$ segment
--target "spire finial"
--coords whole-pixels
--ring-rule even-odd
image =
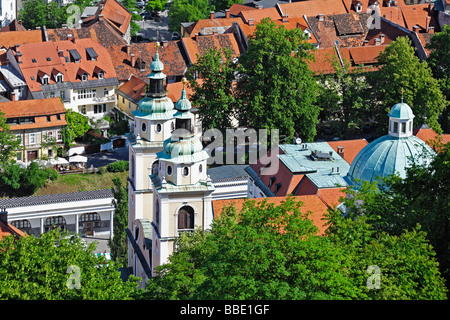
[[[401,91],[401,101],[403,104],[403,99],[404,89],[402,86]]]
[[[183,77],[181,80],[183,87],[183,91],[185,88],[185,84],[186,86],[187,81],[186,77]]]
[[[160,44],[157,40],[157,42],[155,42],[155,44],[156,51],[157,53],[160,46]]]

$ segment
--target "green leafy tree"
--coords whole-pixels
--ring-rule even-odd
[[[116,266],[112,261],[106,261],[104,257],[97,257],[94,253],[96,243],[88,244],[78,236],[70,233],[54,230],[43,234],[39,237],[27,236],[16,239],[11,236],[0,238],[0,299],[39,300],[120,300],[133,299],[137,291],[135,277],[131,277],[125,283],[121,278]]]
[[[66,6],[61,6],[55,2],[47,2],[43,0],[25,0],[23,7],[19,12],[19,17],[23,22],[24,27],[28,29],[35,29],[36,27],[59,28],[66,22],[69,15],[66,10]]]
[[[127,236],[125,231],[128,226],[128,190],[123,186],[119,177],[114,177],[113,182],[115,186],[112,190],[114,197],[113,203],[115,208],[113,238],[108,241],[108,244],[111,250],[111,256],[118,266],[125,267],[128,265],[128,257],[127,253],[128,243]]]
[[[450,25],[443,25],[442,31],[437,33],[431,38],[430,42],[426,47],[431,51],[427,61],[433,73],[434,78],[438,79],[441,90],[446,98],[447,102],[446,108],[443,113],[441,124],[444,132],[450,132],[450,91],[450,55],[448,54],[450,51]]]
[[[189,80],[189,84],[193,91],[193,93],[190,98],[191,102],[198,108],[198,112],[202,123],[203,131],[210,129],[221,129],[230,128],[233,114],[236,107],[236,100],[232,91],[232,83],[234,79],[235,65],[232,60],[232,55],[231,50],[227,48],[222,51],[222,49],[212,48],[202,56],[198,56],[197,62],[190,67],[187,74]],[[197,74],[201,80],[197,81]]]
[[[214,11],[219,11],[223,10],[228,9],[235,3],[240,4],[242,4],[243,0],[211,0],[210,2],[213,7],[214,7]]]
[[[202,19],[206,18],[211,10],[209,0],[173,0],[172,4],[168,13],[169,17],[169,29],[172,31],[180,31],[181,23],[184,22],[195,22]]]
[[[0,111],[0,170],[6,166],[14,156],[16,152],[20,149],[20,145],[21,143],[20,139],[17,139],[16,136],[10,133],[10,127],[7,123],[4,115],[6,114]]]
[[[219,218],[214,220],[211,231],[196,230],[192,235],[182,234],[177,244],[177,251],[169,259],[169,263],[157,267],[157,276],[149,280],[145,297],[157,299],[262,299],[273,300],[286,299],[290,300],[305,299],[445,299],[445,287],[430,246],[423,232],[418,230],[406,231],[397,237],[378,232],[364,219],[345,219],[340,212],[331,212],[329,219],[333,223],[326,237],[317,233],[318,229],[309,218],[309,214],[300,212],[302,204],[291,197],[277,206],[263,201],[259,203],[247,199],[239,213],[234,206],[224,208]],[[379,288],[371,286],[368,268],[374,265],[379,266]]]
[[[357,133],[364,125],[369,124],[370,115],[369,104],[366,98],[366,92],[368,86],[361,68],[356,68],[350,72],[351,63],[344,58],[342,66],[337,56],[331,61],[336,73],[329,75],[321,75],[318,77],[320,86],[318,101],[318,105],[322,107],[320,118],[324,124],[336,134],[342,136]]]
[[[139,14],[133,13],[141,11],[139,10],[137,5],[136,0],[122,0],[121,4],[131,13],[130,29],[130,33],[132,37],[136,36],[139,31],[140,31],[140,26],[135,22],[140,20],[141,22],[142,18]]]
[[[375,186],[366,184],[357,193],[349,191],[353,196],[346,200],[347,210],[359,216],[364,215],[377,230],[397,236],[405,230],[410,230],[419,224],[436,252],[436,257],[439,262],[441,273],[446,279],[449,287],[450,273],[450,203],[449,199],[450,189],[450,146],[442,145],[439,152],[428,166],[414,164],[408,169],[406,178],[402,179],[396,176],[385,179],[382,185]]]
[[[169,0],[150,0],[146,3],[145,8],[145,10],[148,12],[153,12],[162,11],[166,8],[168,1]]]
[[[438,118],[441,115],[445,105],[445,101],[438,82],[433,76],[431,70],[426,61],[420,62],[419,58],[414,54],[414,50],[408,37],[400,37],[389,44],[379,57],[379,62],[384,66],[377,72],[368,74],[368,80],[371,87],[373,106],[377,113],[377,126],[381,132],[386,132],[387,128],[386,115],[392,106],[399,103],[403,92],[404,100],[412,109],[415,115],[414,122],[414,126],[423,125],[426,107],[427,124],[437,132],[442,133]]]
[[[280,134],[290,139],[297,133],[304,141],[312,141],[316,133],[316,126],[320,109],[316,105],[318,90],[317,82],[308,66],[306,61],[312,57],[309,50],[313,47],[305,41],[305,37],[302,30],[298,28],[288,30],[283,25],[277,26],[270,18],[266,18],[257,24],[255,33],[250,38],[247,51],[239,57],[239,72],[237,88],[237,94],[240,105],[238,112],[241,125],[257,129],[279,129]]]
[[[65,119],[66,117],[67,126],[62,129],[63,141],[66,146],[70,146],[70,145],[74,139],[83,136],[90,128],[89,122],[87,118],[83,115],[79,113],[72,110],[67,110]]]

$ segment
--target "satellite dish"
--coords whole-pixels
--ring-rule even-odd
[[[295,141],[296,144],[298,145],[302,143],[302,142],[301,138],[297,138]]]

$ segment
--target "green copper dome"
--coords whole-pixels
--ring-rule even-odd
[[[174,110],[174,105],[171,99],[167,97],[158,98],[154,98],[149,96],[145,96],[139,101],[138,106],[138,110],[132,113],[136,116],[143,117],[150,116],[150,118],[155,118],[155,120],[169,119],[173,117]]]
[[[170,160],[171,162],[178,163],[191,163],[200,161],[204,160],[208,158],[207,152],[203,150],[203,146],[199,139],[195,137],[191,137],[187,139],[177,140],[173,137],[168,139],[164,143],[164,148],[162,152],[157,153],[158,158]]]
[[[363,181],[372,182],[396,173],[402,178],[406,178],[406,172],[407,168],[411,167],[412,163],[419,164],[428,164],[434,156],[434,151],[424,142],[420,139],[414,136],[410,136],[406,138],[396,138],[389,135],[385,135],[375,140],[361,150],[353,161],[345,178],[348,183],[358,188]]]
[[[394,118],[401,120],[411,119],[415,117],[410,106],[402,101],[402,102],[396,104],[392,107],[388,116]]]
[[[191,103],[187,98],[186,93],[186,91],[183,87],[182,93],[180,98],[176,103],[175,108],[180,111],[188,111],[192,108]]]
[[[157,52],[156,52],[154,61],[150,64],[150,70],[152,70],[154,72],[162,72],[164,69],[164,64],[160,61],[159,57],[159,53]]]

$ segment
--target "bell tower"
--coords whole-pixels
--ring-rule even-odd
[[[128,134],[129,150],[128,204],[129,208],[128,221],[128,227],[132,234],[136,235],[145,228],[141,225],[144,223],[148,225],[153,221],[153,190],[150,175],[157,174],[159,166],[156,154],[163,150],[165,140],[170,139],[172,131],[175,129],[174,108],[174,104],[171,99],[167,97],[166,88],[166,76],[163,72],[164,68],[164,64],[160,61],[158,51],[159,43],[156,43],[156,51],[154,60],[150,66],[151,72],[148,76],[148,83],[145,96],[138,103],[137,110],[133,112],[135,124],[133,131]],[[136,254],[131,246],[129,246],[129,266],[136,266]],[[137,235],[135,237],[136,242],[138,242]]]
[[[202,144],[197,135],[194,115],[191,111],[191,104],[186,95],[185,84],[187,79],[183,78],[183,88],[181,96],[175,106],[176,111],[174,115],[175,123],[175,129],[171,137],[165,140],[163,150],[157,153],[159,167],[158,172],[152,175],[154,206],[153,212],[152,255],[152,271],[156,266],[166,263],[169,256],[176,250],[175,241],[182,232],[189,232],[197,228],[208,229],[212,223],[213,217],[211,202],[211,195],[214,190],[211,180],[206,173],[208,153],[203,148]]]

